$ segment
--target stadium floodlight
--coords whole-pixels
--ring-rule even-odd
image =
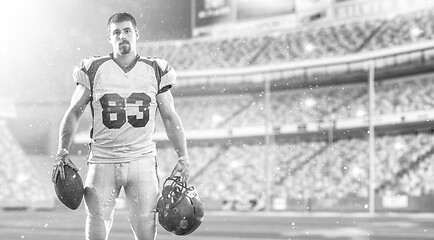
[[[410,33],[412,37],[416,37],[415,38],[420,36],[424,31],[422,30],[418,27],[413,27],[412,29],[411,27]]]
[[[317,103],[315,99],[311,98],[307,98],[304,102],[304,103],[306,107],[310,108],[316,105],[316,103]]]
[[[212,120],[213,124],[218,124],[220,123],[224,120],[224,116],[223,118],[220,114],[215,113],[217,114],[213,114],[212,116]]]
[[[0,55],[2,56],[0,62],[3,66],[14,61],[13,57],[20,56],[20,54],[24,54],[24,48],[28,43],[30,39],[34,42],[35,36],[41,35],[42,30],[45,30],[44,25],[45,21],[48,21],[44,13],[40,13],[42,3],[49,2],[47,1],[19,0],[12,1],[0,1],[0,9],[3,19],[0,23],[0,29],[6,34],[0,38]],[[36,21],[40,26],[38,27],[30,26],[30,24],[34,25]],[[25,54],[33,54],[27,52]],[[8,80],[8,77],[4,78]]]
[[[402,150],[405,146],[403,142],[399,141],[397,141],[394,145],[395,150]]]
[[[313,44],[309,43],[305,44],[304,47],[306,52],[310,52],[314,50],[316,48]]]
[[[359,117],[363,117],[367,115],[367,114],[366,110],[362,109],[358,109],[356,112],[356,116]]]

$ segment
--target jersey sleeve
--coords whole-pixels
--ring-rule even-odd
[[[86,64],[85,60],[82,60],[79,65],[76,66],[73,71],[73,79],[76,84],[80,84],[84,86],[89,89],[91,89],[90,86],[90,81],[88,76],[86,73]]]
[[[167,91],[175,84],[176,78],[176,73],[174,68],[166,61],[162,59],[158,59],[157,62],[162,72],[161,75],[161,81],[159,85],[158,95],[159,94]]]

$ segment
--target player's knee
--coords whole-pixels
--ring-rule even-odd
[[[111,221],[110,214],[105,212],[100,200],[98,194],[94,188],[90,187],[86,187],[84,191],[84,195],[86,204],[86,211],[87,215],[86,226],[86,240],[103,240],[107,239],[108,234],[108,230]]]
[[[85,187],[84,192],[84,197],[86,205],[86,210],[88,213],[88,215],[102,215],[101,211],[100,210],[100,201],[97,192],[94,188],[90,187]]]

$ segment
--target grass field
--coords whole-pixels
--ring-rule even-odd
[[[266,240],[284,239],[289,240],[305,239],[320,240],[330,239],[339,240],[349,239],[354,240],[378,239],[385,240],[409,240],[434,239],[434,214],[377,214],[373,216],[365,214],[308,213],[289,213],[207,212],[203,223],[197,231],[190,235],[181,237],[172,235],[159,226],[157,239],[164,240],[169,239],[200,240],[220,240],[224,239],[237,240],[241,239]],[[9,240],[23,239],[30,240],[71,240],[84,239],[84,229],[85,215],[84,211],[65,211],[0,211],[0,240]],[[114,223],[109,239],[117,240],[134,239],[127,220],[127,214],[125,210],[116,212]]]

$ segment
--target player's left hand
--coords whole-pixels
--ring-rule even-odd
[[[60,179],[63,180],[65,180],[65,169],[64,171],[65,165],[71,166],[70,167],[73,169],[78,172],[78,168],[75,165],[71,160],[68,154],[68,153],[65,154],[57,155],[55,161],[53,168],[52,175],[52,182],[55,183],[57,182],[57,176],[60,175]]]
[[[177,163],[173,169],[171,174],[170,177],[175,177],[179,172],[180,176],[180,180],[183,182],[187,182],[189,178],[189,162],[188,158],[182,157],[184,158],[180,158]]]

